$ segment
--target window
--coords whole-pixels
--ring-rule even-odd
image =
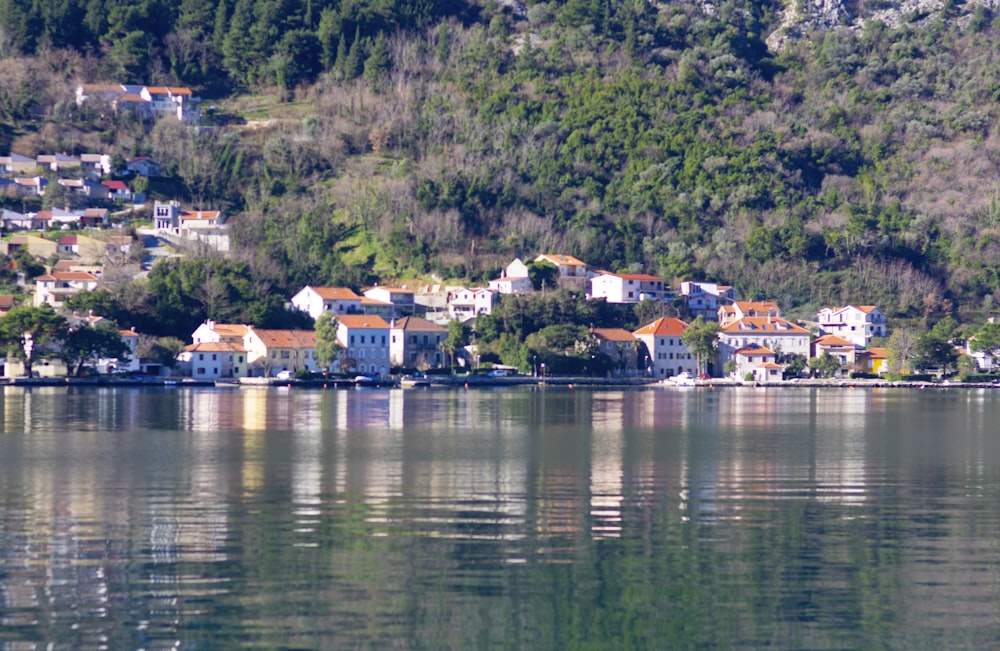
[[[212,354],[212,361],[217,361],[217,354]]]
[[[206,374],[205,373],[205,369],[203,368],[198,368],[197,370],[197,374],[202,375]]]
[[[274,360],[277,356],[277,351],[273,351],[272,349],[270,357]]]
[[[289,359],[289,351],[287,350],[282,350],[281,353],[281,358],[284,359]]]
[[[238,363],[242,364],[243,362],[243,356],[241,355],[239,356],[238,357]]]
[[[383,335],[381,337],[381,344],[384,345],[386,344],[386,337],[387,336]],[[371,343],[374,343],[374,335],[373,338],[373,342]]]
[[[397,343],[397,339],[396,335],[392,335],[392,337],[391,341],[393,344]]]
[[[203,361],[204,359],[204,355],[203,353],[199,353],[198,357],[199,361]]]
[[[429,343],[429,339],[428,335],[424,335],[423,338],[423,342],[425,345]]]
[[[365,345],[366,341],[365,335],[360,335],[360,343]]]
[[[360,349],[359,352],[359,359],[364,359],[365,357],[365,351],[364,349]]]
[[[355,343],[355,337],[354,335],[350,335],[349,340],[350,345],[354,345]]]

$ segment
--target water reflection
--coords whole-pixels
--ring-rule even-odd
[[[998,634],[1000,442],[994,429],[1000,401],[994,393],[806,390],[646,391],[581,391],[548,387],[541,390],[469,391],[110,390],[4,389],[0,454],[0,649],[106,647],[241,646],[572,647],[581,617],[592,623],[586,641],[606,647],[638,646],[810,647],[937,646],[951,635],[973,646]]]

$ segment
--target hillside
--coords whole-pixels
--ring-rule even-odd
[[[227,211],[247,272],[285,290],[310,283],[362,285],[373,280],[430,275],[483,281],[514,256],[553,250],[573,254],[598,267],[729,282],[749,298],[765,295],[805,314],[821,303],[880,303],[891,317],[936,317],[955,311],[964,321],[980,321],[1000,297],[1000,144],[996,130],[1000,30],[987,3],[923,3],[911,12],[891,2],[818,3],[839,19],[789,22],[782,2],[607,2],[584,0],[503,8],[495,5],[256,2],[221,3],[211,12],[164,0],[126,10],[105,5],[107,22],[69,39],[58,17],[10,0],[0,3],[4,36],[0,106],[7,142],[17,152],[111,148],[115,154],[152,154],[181,180],[186,200]],[[119,80],[192,85],[224,114],[242,116],[248,123],[192,131],[164,120],[152,126],[86,112],[70,101],[75,82]],[[160,28],[133,43],[132,34],[158,11]],[[60,3],[87,19],[92,4]],[[867,19],[894,10],[891,26]]]

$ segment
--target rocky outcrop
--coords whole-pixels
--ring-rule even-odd
[[[903,24],[935,17],[945,8],[945,0],[905,0],[898,2],[883,2],[878,10],[852,15],[845,0],[786,0],[780,27],[768,36],[767,45],[773,51],[779,50],[791,39],[795,39],[810,31],[838,28],[859,30],[869,21],[879,21],[891,28],[897,28]],[[957,20],[966,20],[977,6],[984,6],[992,10],[1000,10],[1000,0],[969,0],[956,4],[951,10]]]

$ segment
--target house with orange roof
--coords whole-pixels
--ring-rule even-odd
[[[187,345],[178,356],[181,369],[195,379],[229,379],[247,376],[247,352],[241,344],[218,342],[203,342]]]
[[[192,334],[192,339],[194,343],[231,343],[243,345],[244,339],[248,331],[249,327],[241,324],[226,324],[218,323],[213,320],[208,320],[199,326]]]
[[[362,310],[361,305],[362,297],[349,288],[343,287],[320,287],[306,286],[292,297],[291,302],[292,306],[299,310],[308,314],[315,320],[324,313],[331,312],[337,316],[344,314],[360,314]]]
[[[756,381],[780,381],[783,377],[783,367],[776,362],[777,353],[754,342],[733,352],[731,357],[735,366],[733,375],[736,379],[741,380],[751,373]]]
[[[858,354],[863,348],[850,341],[837,335],[827,334],[819,337],[812,342],[812,357],[822,357],[824,353],[838,361],[842,367],[853,367],[856,363],[858,359]]]
[[[683,343],[682,338],[689,325],[683,321],[669,316],[655,320],[632,333],[645,347],[645,357],[643,367],[649,375],[662,379],[686,372],[696,375],[698,371],[698,361],[692,351]]]
[[[888,371],[887,360],[887,352],[885,347],[873,347],[866,350],[859,351],[857,355],[857,366],[865,372],[879,375]]]
[[[692,315],[715,319],[718,315],[718,308],[723,305],[729,305],[738,300],[738,293],[735,287],[714,283],[691,281],[683,281],[680,286],[680,294],[686,301],[688,309]]]
[[[623,304],[634,304],[647,300],[662,301],[667,299],[669,293],[662,278],[646,274],[622,274],[605,271],[598,271],[595,276],[590,279],[590,297],[595,298],[604,298],[608,303]]]
[[[446,328],[420,317],[408,316],[390,322],[390,334],[389,353],[391,366],[422,369],[442,367],[444,357],[439,346],[448,338],[448,332]]]
[[[609,359],[612,376],[635,376],[639,370],[639,352],[642,347],[641,343],[633,333],[621,328],[591,328],[590,333],[596,340],[598,351]]]
[[[335,365],[340,371],[387,375],[390,369],[390,325],[380,316],[371,314],[351,315],[346,314],[338,318],[337,340],[341,348],[340,358]]]
[[[858,306],[848,305],[843,307],[825,308],[818,312],[817,317],[820,335],[830,334],[835,335],[852,342],[860,348],[867,348],[873,338],[887,336],[887,319],[879,307],[870,305]]]
[[[809,331],[780,317],[766,316],[748,316],[723,326],[719,332],[720,346],[720,363],[724,364],[731,359],[736,351],[754,344],[777,352],[800,355],[808,359],[810,355],[810,335]]]
[[[182,122],[197,123],[200,118],[200,99],[194,96],[189,88],[179,87],[164,87],[124,84],[79,84],[76,90],[76,104],[81,105],[94,100],[112,106],[117,113],[123,110],[133,110],[146,119],[152,119],[164,115],[172,115]]]
[[[782,313],[780,308],[775,301],[736,301],[728,305],[723,305],[718,308],[717,315],[720,326],[723,327],[747,317],[781,317]]]
[[[36,308],[46,304],[58,309],[62,306],[66,298],[82,291],[91,291],[96,289],[99,283],[98,277],[92,274],[83,272],[54,272],[35,277],[36,284],[33,303]]]
[[[272,376],[283,371],[288,371],[294,374],[301,370],[313,372],[324,370],[316,363],[315,354],[316,339],[314,330],[281,330],[259,329],[249,325],[243,340],[243,346],[247,353],[247,365],[265,376]]]
[[[546,262],[555,266],[559,270],[558,286],[578,291],[586,291],[589,276],[586,263],[572,256],[563,254],[541,254],[535,258],[534,262]]]

